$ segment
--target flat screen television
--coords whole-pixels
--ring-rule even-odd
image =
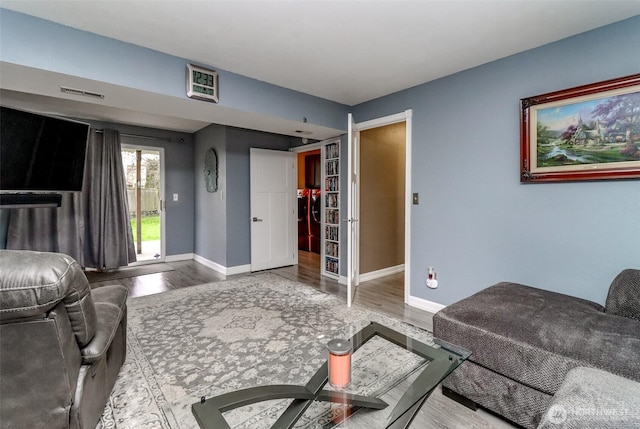
[[[82,190],[85,160],[89,130],[89,124],[72,120],[42,115],[0,106],[0,192],[73,192]]]

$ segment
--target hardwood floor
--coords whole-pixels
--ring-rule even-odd
[[[218,282],[247,275],[225,276],[197,262],[191,261],[168,262],[175,270],[100,282],[91,282],[92,288],[110,284],[122,284],[130,290],[130,297],[135,297],[153,294],[206,283]],[[358,286],[353,302],[378,312],[387,314],[410,324],[432,331],[432,313],[406,306],[404,302],[404,273],[399,273],[379,279],[363,282]],[[422,408],[412,424],[411,428],[439,428],[462,429],[472,428],[483,429],[503,429],[516,427],[500,418],[481,409],[475,412],[442,395],[441,389],[437,388]],[[346,301],[346,287],[333,280],[320,275],[320,255],[299,251],[299,265],[268,270],[282,277],[308,285],[322,291],[336,295]]]
[[[378,312],[390,315],[418,327],[432,331],[433,324],[432,320],[433,314],[425,311],[404,305],[404,273],[399,273],[382,278],[360,283],[355,292],[354,303]],[[320,255],[308,252],[299,251],[299,262],[297,266],[278,268],[271,271],[283,277],[309,285],[323,291],[337,295],[346,302],[347,293],[346,286],[338,283],[338,281],[327,278],[320,275]]]
[[[174,270],[112,280],[91,282],[92,287],[97,287],[110,284],[119,284],[125,286],[129,289],[129,297],[136,297],[158,293],[201,284],[227,280],[227,276],[219,273],[199,263],[192,260],[166,263],[175,269]]]

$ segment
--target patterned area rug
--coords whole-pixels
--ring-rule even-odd
[[[209,397],[237,389],[266,384],[305,384],[326,359],[326,342],[332,338],[349,338],[373,320],[428,344],[433,344],[431,333],[357,306],[349,308],[338,298],[270,273],[259,273],[228,281],[201,285],[128,300],[128,355],[97,429],[153,428],[199,429],[189,407],[202,396]],[[424,360],[376,336],[355,353],[353,359],[352,389],[362,394],[378,395],[385,392],[424,365]],[[270,401],[224,414],[233,428],[266,428],[287,405],[289,401]],[[314,404],[295,427],[308,428],[325,427],[317,422],[330,421],[341,410],[329,404]]]

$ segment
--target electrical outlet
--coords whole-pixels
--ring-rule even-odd
[[[179,200],[179,196],[178,193],[174,193],[173,196],[173,200],[174,202]]]
[[[428,273],[426,283],[427,287],[434,289],[438,287],[437,275],[435,269],[432,267],[428,267]]]

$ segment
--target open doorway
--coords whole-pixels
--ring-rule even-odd
[[[321,185],[321,149],[311,147],[309,151],[298,152],[297,206],[298,210],[297,222],[298,244],[298,264],[315,272],[320,272],[321,244],[321,204],[322,200]]]
[[[163,242],[164,202],[163,196],[162,161],[163,149],[129,145],[122,144],[122,159],[126,180],[130,219],[133,235],[137,261],[143,263],[161,261],[165,259]]]
[[[360,282],[374,282],[394,277],[397,284],[397,296],[402,297],[405,304],[409,303],[410,294],[411,204],[411,148],[412,110],[407,110],[401,113],[359,123],[355,123],[349,114],[349,137],[348,163],[350,170],[355,169],[355,174],[349,173],[348,217],[350,221],[347,235],[350,239],[346,259],[351,264],[347,272],[348,299],[353,293]],[[372,155],[378,157],[371,169],[372,178],[366,179],[361,170],[361,151],[371,148]],[[372,247],[374,259],[365,256],[369,267],[361,267],[361,245]],[[368,218],[365,222],[373,225],[368,232],[362,231],[362,215]],[[370,188],[368,198],[361,195],[362,185],[364,181]],[[365,236],[372,237],[376,239],[368,245],[360,240]],[[397,167],[392,177],[387,175],[392,165]],[[368,138],[380,140],[376,149],[375,143],[366,142]],[[377,215],[385,215],[388,220],[375,221]],[[387,243],[382,243],[383,235],[388,232]],[[395,222],[393,229],[386,224],[391,221]],[[382,255],[387,259],[384,263],[378,258]]]
[[[403,293],[404,285],[405,253],[405,202],[406,122],[396,123],[360,131],[359,194],[360,201],[359,220],[359,270],[359,281],[363,282],[389,276],[395,276],[399,295]]]

